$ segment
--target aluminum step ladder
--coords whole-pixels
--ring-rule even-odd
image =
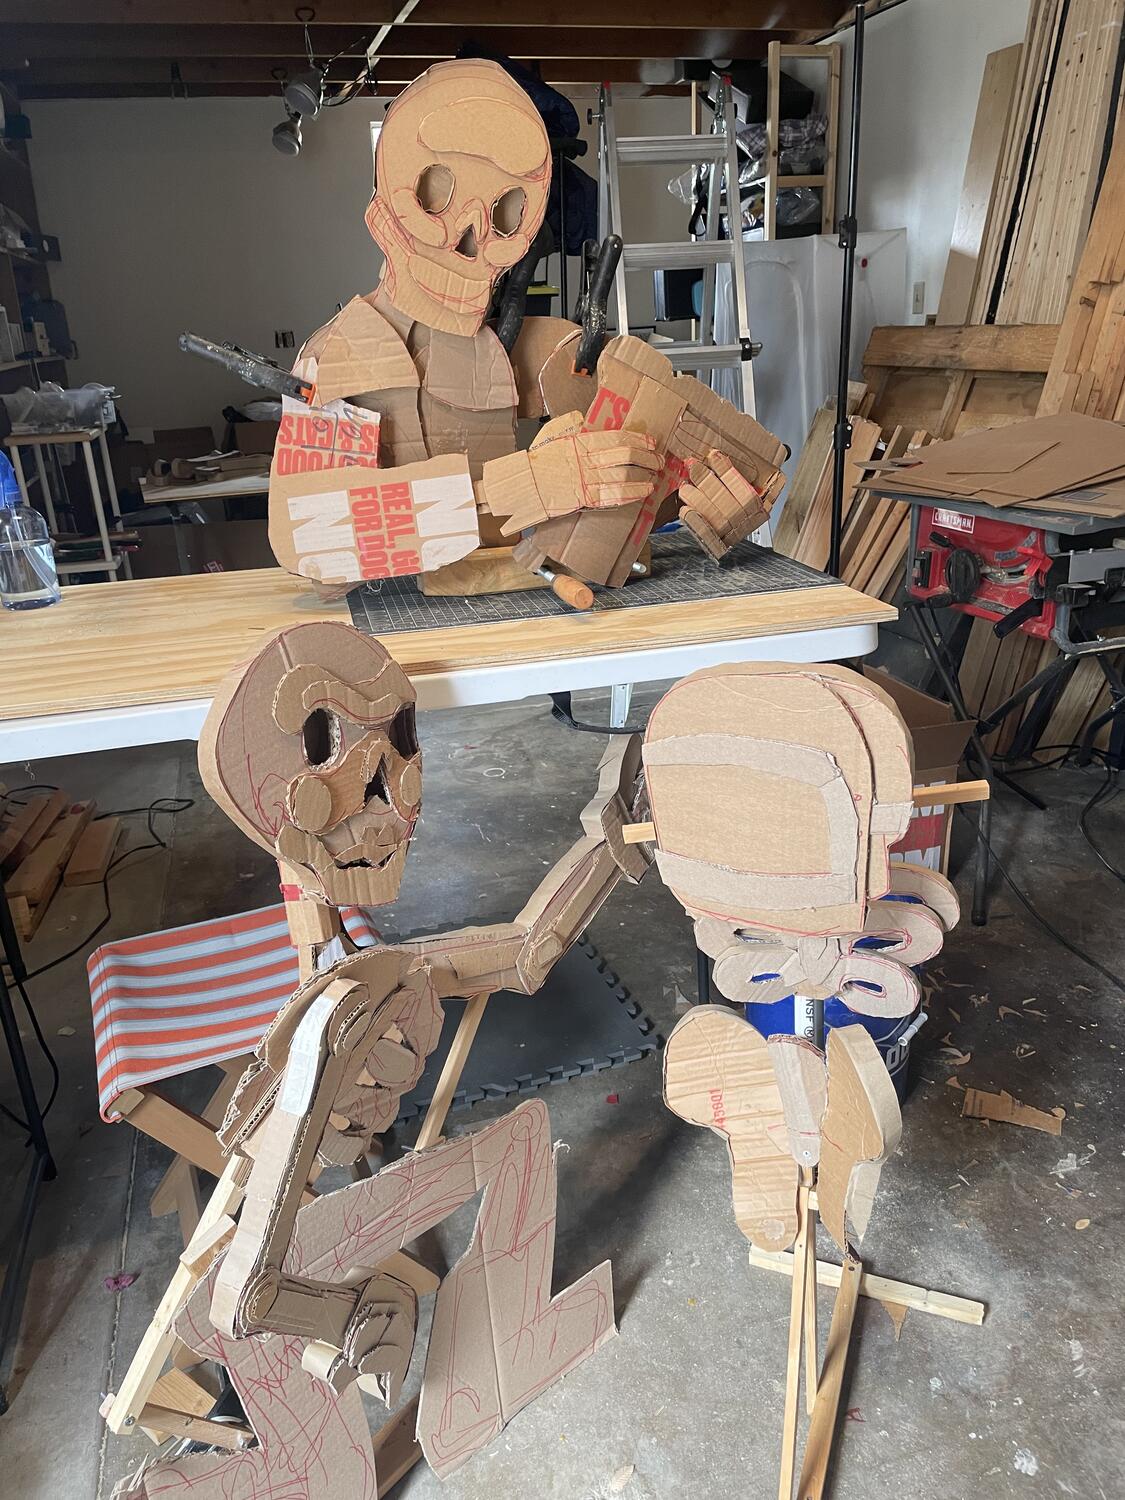
[[[601,85],[597,118],[599,129],[599,235],[618,234],[625,243],[615,282],[618,330],[629,333],[626,273],[639,270],[703,269],[702,301],[697,340],[655,344],[679,371],[706,372],[720,368],[736,368],[741,372],[742,409],[753,416],[755,409],[752,358],[762,347],[751,341],[745,267],[741,236],[721,241],[718,237],[724,175],[735,205],[739,204],[736,117],[729,82],[723,79],[711,133],[676,136],[618,137],[610,84]],[[623,226],[619,168],[643,163],[686,167],[697,163],[708,169],[706,237],[671,243],[631,243]],[[738,335],[737,343],[718,344],[715,339],[716,266],[731,266]]]

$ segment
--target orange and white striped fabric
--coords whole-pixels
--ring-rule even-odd
[[[104,1120],[115,1120],[114,1102],[126,1090],[166,1079],[252,1051],[275,1014],[299,984],[298,955],[291,943],[284,905],[280,904],[235,917],[217,919],[155,934],[108,943],[98,948],[88,959],[100,1108]],[[346,907],[340,913],[350,939],[361,948],[379,940],[379,933],[364,910]]]

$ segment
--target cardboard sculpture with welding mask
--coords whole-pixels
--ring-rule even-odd
[[[911,967],[935,955],[958,913],[955,892],[937,872],[891,864],[888,850],[906,830],[912,807],[912,758],[909,732],[893,700],[869,680],[843,667],[741,663],[702,670],[666,693],[651,717],[642,754],[656,833],[655,856],[661,875],[695,921],[697,943],[715,959],[715,984],[729,1000],[768,1002],[796,992],[815,999],[837,995],[859,1014],[886,1017],[908,1016],[919,1003],[920,989]],[[877,951],[859,946],[865,936],[885,944]]]
[[[341,401],[379,416],[379,470],[355,467],[282,474],[275,462],[270,484],[270,541],[283,568],[335,589],[367,579],[433,570],[461,558],[478,546],[504,543],[496,509],[473,494],[486,462],[514,454],[516,416],[563,416],[567,440],[561,448],[548,443],[560,430],[547,428],[532,465],[550,494],[550,515],[564,516],[575,537],[565,557],[561,545],[546,549],[557,566],[595,581],[623,581],[621,529],[635,558],[656,514],[653,494],[667,495],[667,456],[642,421],[645,402],[627,422],[618,402],[591,421],[578,441],[571,431],[595,398],[595,381],[573,371],[579,330],[563,319],[526,318],[510,357],[486,321],[496,281],[526,254],[544,217],[552,167],[546,130],[530,99],[496,63],[468,58],[434,65],[388,107],[376,150],[376,187],[365,220],[386,261],[376,291],[355,298],[304,344],[293,371],[313,387],[319,408]],[[682,423],[681,461],[692,463],[690,513],[702,543],[717,556],[756,527],[767,510],[782,448],[775,439],[747,469],[737,446],[710,438],[701,446],[689,423]],[[750,420],[707,392],[734,440]],[[633,515],[586,517],[590,507],[623,507]],[[641,341],[625,339],[634,360],[645,360]],[[646,390],[659,394],[650,372]]]
[[[904,832],[912,807],[913,766],[909,733],[891,697],[865,678],[843,667],[743,663],[702,670],[673,687],[653,710],[642,754],[660,874],[695,922],[696,942],[713,958],[716,989],[736,1004],[798,993],[816,998],[838,995],[859,1015],[903,1016],[918,1005],[919,987],[910,966],[936,954],[958,915],[957,898],[945,878],[922,867],[891,865],[888,849]],[[747,1238],[763,1249],[783,1249],[796,1236],[798,1169],[816,1167],[824,1221],[843,1250],[866,1229],[882,1163],[899,1138],[900,1124],[896,1095],[872,1037],[859,1025],[832,1030],[825,1055],[800,1037],[764,1037],[732,1010],[702,1006],[683,1019],[669,1038],[664,1057],[666,1102],[681,1118],[712,1129],[728,1140],[736,1218]],[[858,946],[866,936],[887,944],[876,952]]]

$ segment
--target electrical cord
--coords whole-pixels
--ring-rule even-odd
[[[1119,780],[1119,772],[1114,768],[1107,766],[1105,780],[1089,799],[1079,814],[1078,827],[1090,849],[1107,871],[1125,885],[1125,873],[1108,859],[1094,839],[1088,827],[1088,818],[1095,807],[1112,803],[1120,791]]]
[[[1002,860],[998,857],[992,844],[979,829],[976,819],[971,818],[964,806],[957,806],[956,811],[969,821],[975,836],[985,842],[991,859],[1016,898],[1034,920],[1061,946],[1088,966],[1096,970],[1118,990],[1125,994],[1125,982],[1102,963],[1069,940],[1041,914],[1011,876]]]
[[[45,1120],[56,1099],[60,1084],[60,1072],[57,1061],[46,1039],[34,1007],[26,989],[26,984],[86,950],[111,919],[112,909],[109,891],[109,877],[126,860],[136,853],[169,846],[155,828],[154,818],[161,814],[173,816],[194,806],[194,798],[158,798],[146,806],[101,813],[93,821],[111,817],[122,817],[145,814],[149,841],[122,852],[108,866],[101,882],[106,913],[88,934],[74,947],[25,975],[23,980],[14,980],[14,986],[18,990],[38,1045],[50,1069],[52,1082],[47,1104],[39,1112]],[[27,1132],[29,1124],[18,1114],[0,1102],[0,1114]],[[4,799],[9,801],[23,791],[59,790],[42,782],[19,788],[5,794]]]

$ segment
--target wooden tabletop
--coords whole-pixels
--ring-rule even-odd
[[[346,603],[325,605],[287,573],[275,568],[64,587],[59,605],[27,612],[0,611],[0,658],[3,674],[0,720],[211,697],[225,672],[252,653],[267,635],[293,623],[322,619],[350,619]],[[382,639],[414,680],[433,674],[575,658],[874,624],[896,618],[895,608],[841,585],[488,624],[403,632]]]

